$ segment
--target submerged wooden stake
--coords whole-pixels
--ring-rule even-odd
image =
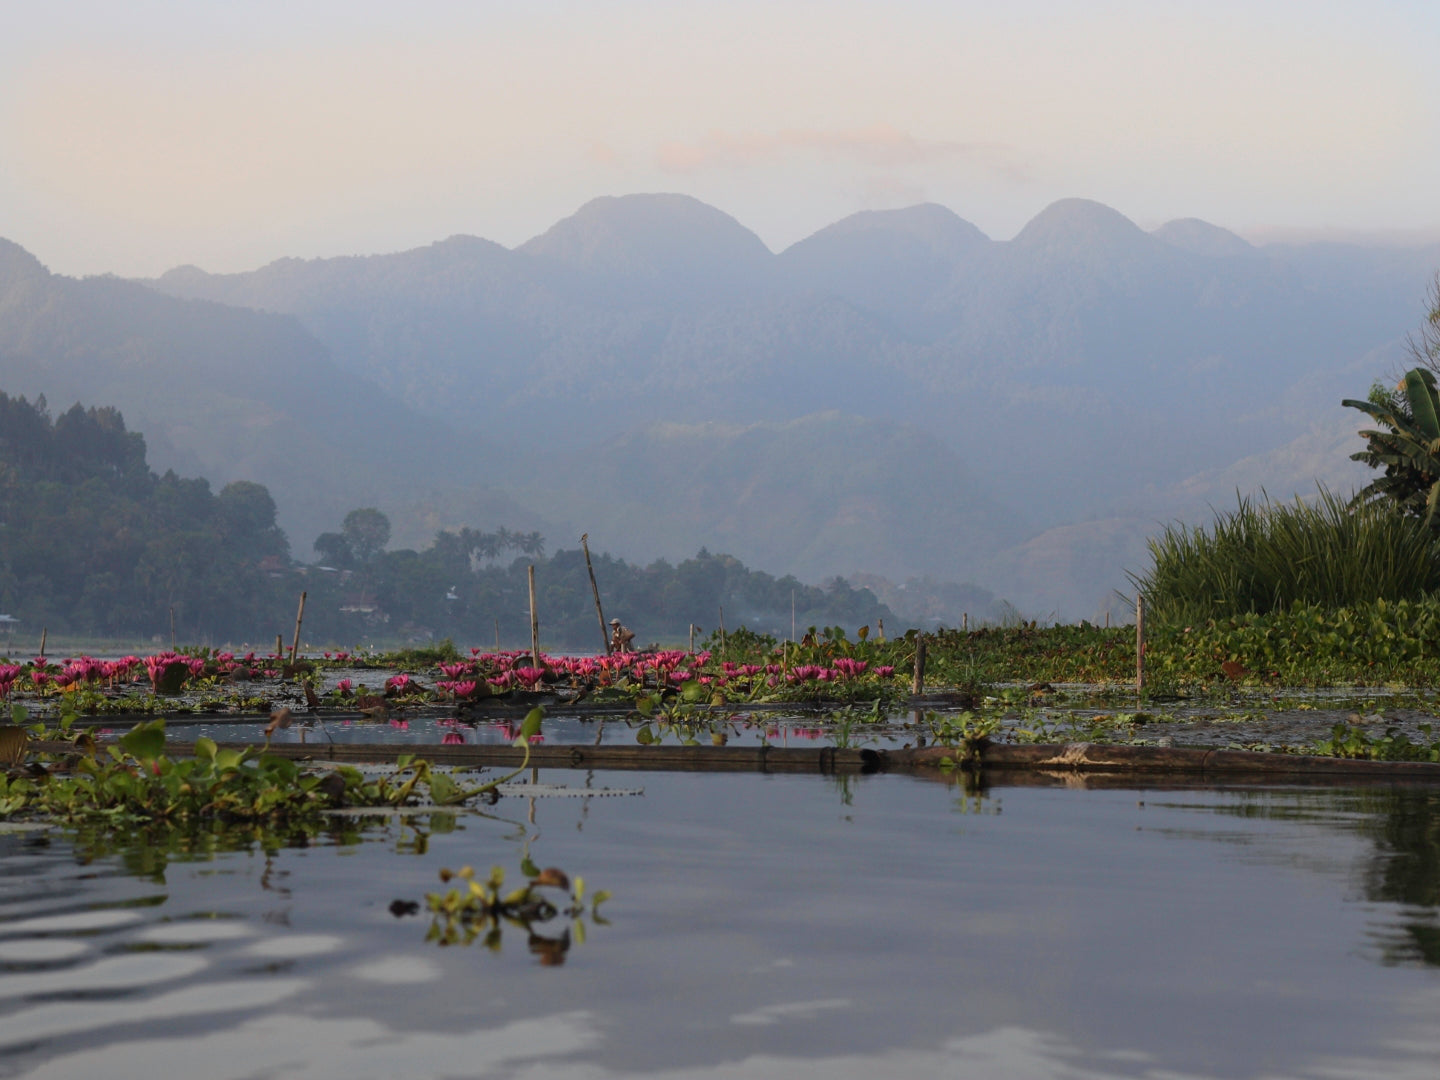
[[[277,632],[275,654],[277,658],[283,661],[284,654],[283,639],[283,635]]]
[[[926,644],[923,634],[918,634],[917,639],[912,687],[912,696],[920,696],[923,692],[926,661]]]
[[[962,612],[962,631],[968,633],[968,612]]]
[[[540,657],[538,643],[538,616],[536,604],[535,583],[535,568],[532,563],[528,568],[528,584],[531,622],[532,662],[536,669],[540,668]]]
[[[42,635],[40,644],[39,655],[43,659],[46,654],[46,647],[48,632],[48,628],[42,626]]]
[[[1144,607],[1143,596],[1137,592],[1136,599],[1136,688],[1137,698],[1143,694],[1144,684],[1144,664],[1145,642]]]
[[[689,654],[693,656],[695,651],[694,645],[695,643],[695,624],[691,623],[689,626]]]
[[[497,654],[500,650],[500,633],[498,616],[494,618],[495,639],[495,647]]]
[[[170,632],[172,641],[172,651],[174,651],[176,644],[175,624],[174,613],[174,607],[172,603],[169,607]]]
[[[602,639],[602,648],[607,656],[611,651],[611,641],[603,615],[600,596],[588,548],[588,533],[583,533],[580,540],[584,554]]]
[[[293,639],[290,654],[290,663],[293,667],[296,662],[307,595],[306,591],[302,591],[299,601]]]

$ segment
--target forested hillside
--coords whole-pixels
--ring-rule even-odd
[[[233,481],[214,494],[207,480],[150,471],[143,435],[129,431],[115,408],[74,406],[53,419],[43,398],[34,402],[0,392],[0,611],[18,618],[26,631],[169,639],[171,619],[179,642],[268,641],[291,625],[299,592],[308,592],[305,640],[333,643],[455,641],[518,646],[529,641],[527,566],[536,566],[544,640],[549,646],[598,650],[600,640],[588,575],[579,550],[562,550],[546,558],[544,537],[534,531],[439,530],[426,548],[389,550],[390,520],[376,508],[359,508],[315,541],[315,564],[295,561],[267,488],[252,481]],[[869,592],[836,579],[823,588],[750,570],[737,559],[703,551],[675,566],[661,559],[643,568],[599,552],[593,562],[611,614],[634,626],[644,641],[681,642],[695,623],[705,632],[718,628],[723,610],[729,626],[788,633],[793,613],[801,630],[813,624],[854,626],[896,617]]]
[[[216,495],[206,480],[181,478],[169,470],[159,477],[147,467],[144,437],[128,430],[116,409],[75,406],[52,420],[43,399],[33,402],[0,393],[0,607],[33,629],[119,636],[168,635],[172,609],[177,633],[184,640],[242,635],[270,620],[290,586],[279,580],[288,566],[288,541],[275,522],[275,505],[264,485],[244,481],[228,484]]]

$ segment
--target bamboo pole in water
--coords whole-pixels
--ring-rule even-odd
[[[1136,693],[1138,698],[1143,694],[1144,682],[1145,626],[1144,619],[1144,605],[1143,596],[1137,592],[1136,599]]]
[[[307,596],[307,592],[303,590],[300,596],[290,655],[290,662],[292,666],[296,663],[303,619]]]
[[[39,655],[43,659],[46,654],[46,647],[48,632],[48,628],[42,626],[42,635],[40,644]]]
[[[926,645],[923,633],[919,633],[917,639],[912,687],[912,696],[920,696],[923,692],[926,661]]]
[[[532,563],[528,568],[528,582],[531,625],[532,657],[533,666],[537,669],[541,668],[538,641],[538,616],[536,604],[535,583],[535,569]]]
[[[580,540],[584,554],[602,639],[602,648],[607,656],[611,651],[611,642],[604,618],[601,601],[588,547],[588,533],[583,533]]]

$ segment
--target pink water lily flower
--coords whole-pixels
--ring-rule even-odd
[[[514,675],[527,689],[532,690],[543,680],[545,673],[543,669],[532,667],[519,667],[514,670]]]

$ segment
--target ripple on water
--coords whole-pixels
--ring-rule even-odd
[[[199,956],[148,952],[107,957],[84,967],[11,974],[0,976],[0,999],[20,998],[59,993],[81,993],[135,989],[194,975],[208,967],[210,962]]]
[[[0,942],[0,963],[24,964],[49,963],[71,960],[87,953],[90,947],[84,942],[63,938],[33,938]]]
[[[0,924],[0,935],[28,935],[50,933],[76,933],[108,929],[132,924],[142,921],[142,915],[134,910],[110,908],[79,912],[62,915],[36,917]]]
[[[371,982],[394,985],[413,985],[439,980],[445,975],[442,967],[433,959],[402,955],[385,956],[351,968],[350,975]]]
[[[244,950],[247,955],[271,959],[284,959],[325,954],[339,949],[343,944],[342,938],[333,935],[313,934],[296,934],[267,938],[254,943]]]
[[[192,919],[152,925],[137,933],[133,940],[147,943],[170,945],[203,944],[252,937],[255,932],[254,928],[243,922],[231,919]]]
[[[177,1019],[215,1013],[234,1012],[274,1005],[311,985],[308,980],[268,978],[259,980],[235,980],[193,985],[155,996],[114,1001],[43,1003],[0,1018],[0,1047],[29,1044],[60,1036],[92,1031],[105,1027],[153,1022],[172,1023]]]

